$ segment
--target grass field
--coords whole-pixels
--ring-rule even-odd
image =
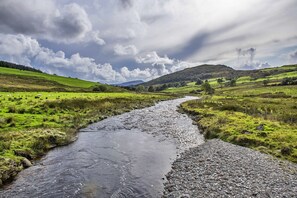
[[[226,141],[243,146],[249,147],[271,155],[297,163],[297,85],[287,86],[270,86],[266,87],[255,84],[253,85],[240,85],[230,88],[218,88],[214,96],[202,96],[201,100],[187,102],[181,105],[186,112],[196,115],[196,120],[207,138],[219,138]]]
[[[297,85],[283,86],[278,85],[285,78],[297,77],[297,72],[291,70],[296,70],[296,66],[284,66],[284,67],[265,69],[262,71],[268,71],[275,75],[269,75],[265,77],[254,78],[253,76],[243,76],[237,79],[236,86],[230,87],[222,86],[218,84],[217,79],[208,79],[209,84],[215,89],[214,95],[208,95],[200,94],[201,100],[191,101],[182,104],[182,109],[187,112],[196,116],[196,121],[204,133],[206,138],[219,138],[225,141],[252,148],[271,155],[297,163]],[[201,85],[196,85],[195,82],[189,82],[186,87],[168,88],[164,92],[184,95],[187,94],[193,94],[193,91],[202,89]],[[263,81],[268,80],[268,85],[264,86]]]
[[[79,79],[54,75],[43,73],[34,72],[2,67],[0,67],[0,91],[59,91],[92,91],[93,88],[100,85],[106,87],[106,92],[117,92],[124,91],[120,88],[119,88],[94,82],[87,81]]]
[[[78,129],[91,123],[106,118],[106,117],[118,114],[137,108],[141,108],[153,104],[158,101],[168,99],[171,97],[160,94],[147,94],[125,93],[79,93],[57,92],[0,92],[0,184],[5,181],[13,177],[26,166],[25,159],[33,160],[41,156],[48,150],[53,147],[71,142]]]

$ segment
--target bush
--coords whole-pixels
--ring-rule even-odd
[[[8,106],[8,113],[16,113],[16,108],[14,106],[10,106],[9,108]]]
[[[205,81],[202,85],[202,90],[206,92],[205,93],[210,95],[214,94],[215,91],[211,86],[208,81]]]
[[[93,91],[98,92],[106,92],[107,91],[107,87],[103,85],[100,85],[95,87],[94,86]]]

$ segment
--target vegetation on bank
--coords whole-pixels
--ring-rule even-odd
[[[59,145],[63,145],[72,141],[78,129],[96,121],[137,108],[145,107],[153,104],[158,101],[168,99],[171,97],[160,94],[146,94],[124,93],[83,93],[49,92],[17,92],[13,93],[1,92],[0,97],[0,184],[15,176],[21,170],[28,165],[28,160],[33,160],[41,156],[49,149]]]
[[[246,76],[236,79],[236,83],[232,85],[228,84],[225,78],[223,82],[218,79],[209,79],[208,82],[203,82],[201,86],[194,83],[189,83],[185,88],[189,93],[199,93],[201,99],[184,103],[180,106],[184,111],[194,116],[195,120],[203,132],[206,138],[219,138],[225,141],[244,146],[284,159],[297,163],[297,85],[295,84],[297,75],[285,71],[284,73],[269,76],[265,78],[255,79],[251,80],[250,76]],[[184,93],[183,88],[178,88],[179,93]],[[175,92],[172,88],[165,91],[168,92]],[[209,84],[213,90],[209,91]],[[264,83],[265,79],[269,81]]]

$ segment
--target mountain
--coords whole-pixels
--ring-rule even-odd
[[[144,83],[144,81],[140,80],[136,80],[134,81],[130,81],[119,84],[116,85],[118,86],[125,87],[129,87],[138,85]]]
[[[147,86],[161,84],[178,82],[187,81],[195,81],[199,78],[202,79],[206,79],[220,77],[226,77],[234,75],[238,74],[236,73],[238,72],[230,67],[223,65],[201,65],[195,67],[189,68],[173,73],[162,76],[158,78],[142,84],[145,86]]]
[[[142,84],[143,86],[160,85],[170,83],[184,82],[195,81],[199,78],[203,80],[214,78],[238,78],[244,76],[248,76],[252,78],[252,79],[263,78],[273,75],[281,74],[287,72],[293,72],[297,71],[297,65],[285,65],[280,67],[260,69],[256,70],[236,70],[230,67],[223,65],[202,65],[194,67],[185,69],[177,72],[162,76]]]
[[[47,74],[33,68],[8,62],[0,61],[0,91],[56,91],[87,92],[93,91],[102,92],[121,92],[126,91],[122,88],[116,87],[109,85],[102,84],[95,82],[88,81],[75,78]]]

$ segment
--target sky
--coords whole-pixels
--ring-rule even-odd
[[[137,80],[147,81],[183,69],[203,64],[223,64],[238,69],[256,69],[297,63],[297,0],[284,0],[280,1],[270,0],[139,0],[15,0],[0,0],[0,59],[20,64],[28,65],[48,73],[74,77],[108,84]]]

